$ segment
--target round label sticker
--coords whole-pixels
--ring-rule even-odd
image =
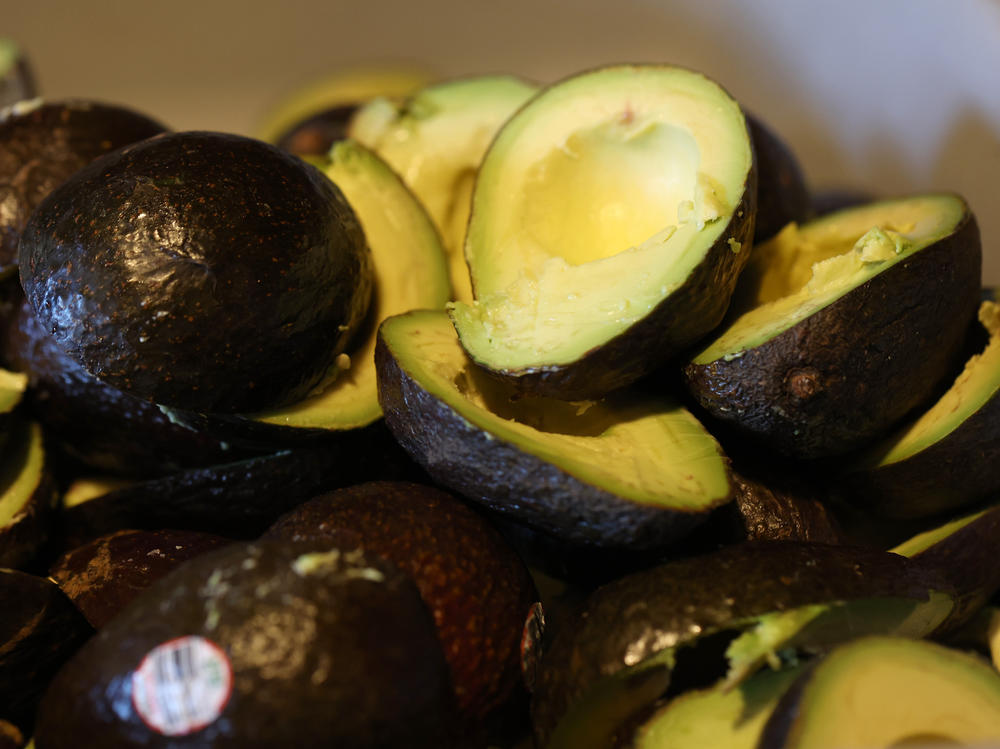
[[[232,687],[232,668],[226,655],[214,642],[199,636],[186,636],[164,642],[147,653],[132,676],[132,703],[139,716],[153,730],[165,736],[177,736],[192,733],[209,725],[219,717],[229,700]]]
[[[521,666],[523,681],[529,693],[533,692],[537,677],[537,671],[541,655],[541,647],[545,626],[545,620],[543,608],[541,602],[535,602],[531,608],[523,626],[520,646]]]

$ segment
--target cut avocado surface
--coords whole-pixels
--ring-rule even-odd
[[[449,264],[455,298],[471,302],[472,293],[468,270],[462,251],[476,173],[489,144],[502,124],[538,90],[536,86],[513,76],[491,75],[450,80],[431,85],[398,102],[382,97],[373,100],[359,110],[353,119],[349,131],[351,136],[374,150],[396,170],[426,207],[441,234],[449,254]]]
[[[623,393],[602,401],[573,403],[541,398],[518,398],[510,387],[483,374],[468,361],[445,312],[419,311],[388,319],[381,327],[376,355],[380,398],[389,427],[402,444],[436,479],[502,513],[563,537],[594,544],[647,546],[661,544],[703,519],[708,510],[732,498],[728,465],[717,443],[686,410],[665,399],[645,399]]]
[[[930,194],[875,203],[830,214],[800,227],[793,224],[756,250],[736,289],[726,325],[693,356],[684,373],[689,388],[702,407],[719,422],[782,453],[799,458],[827,457],[858,448],[882,436],[916,407],[923,406],[958,363],[967,327],[974,318],[980,285],[981,250],[977,225],[962,198],[949,194]]]
[[[35,422],[18,422],[12,427],[0,461],[0,567],[19,568],[31,562],[48,539],[56,496],[55,486],[48,469],[42,428]]]
[[[929,642],[873,636],[840,646],[800,678],[784,696],[768,722],[760,746],[767,748],[818,748],[973,745],[990,746],[1000,738],[1000,675],[985,662],[973,656]]]
[[[801,672],[802,666],[776,670],[764,669],[733,689],[724,684],[716,684],[713,688],[688,692],[674,699],[657,711],[638,729],[631,746],[638,749],[755,749],[765,723],[784,692]]]
[[[359,344],[341,360],[345,368],[326,389],[286,408],[254,415],[255,420],[269,424],[304,429],[345,430],[366,426],[381,417],[377,394],[374,355],[377,324],[387,317],[417,308],[443,308],[451,295],[444,250],[438,235],[424,208],[382,159],[355,141],[346,140],[335,144],[330,153],[326,174],[340,188],[358,217],[370,246],[375,270],[375,289],[370,329]]]
[[[486,155],[477,180],[465,249],[475,292],[474,304],[456,303],[451,313],[464,347],[478,364],[522,383],[523,388],[569,399],[595,396],[632,381],[714,327],[722,317],[738,273],[749,256],[755,193],[752,145],[740,106],[714,82],[695,72],[667,66],[619,66],[584,73],[546,88],[506,123]]]
[[[989,342],[983,351],[969,359],[964,369],[937,402],[885,440],[868,450],[847,469],[845,482],[850,491],[858,495],[858,501],[885,515],[901,517],[920,517],[953,510],[993,496],[1000,487],[1000,476],[994,468],[1000,456],[1000,307],[994,301],[983,301],[978,318],[989,335]]]

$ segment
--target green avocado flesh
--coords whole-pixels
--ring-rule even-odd
[[[331,151],[326,174],[340,188],[358,217],[372,251],[376,283],[373,305],[371,330],[364,340],[339,361],[343,366],[333,383],[318,393],[288,407],[254,415],[256,420],[280,426],[344,430],[362,427],[382,417],[377,398],[374,358],[377,324],[387,317],[416,308],[443,308],[451,295],[444,252],[437,233],[425,210],[383,160],[356,142],[347,139],[336,144]]]
[[[800,699],[784,742],[775,745],[786,747],[888,747],[908,745],[992,745],[1000,735],[1000,675],[978,658],[928,642],[875,637],[849,643],[830,653],[805,679]]]
[[[981,353],[970,358],[962,372],[948,391],[928,410],[889,440],[873,450],[866,461],[868,468],[899,462],[922,451],[943,439],[995,397],[1000,387],[1000,307],[995,302],[987,301],[980,306],[979,319],[990,335],[989,343]]]
[[[784,692],[802,671],[802,667],[791,667],[776,671],[765,669],[733,689],[722,683],[710,689],[689,692],[671,701],[643,724],[636,734],[633,746],[637,749],[755,749],[764,725]]]
[[[0,414],[10,414],[20,402],[28,385],[28,378],[27,374],[15,372],[0,368]]]
[[[451,313],[464,347],[476,361],[499,370],[523,370],[568,364],[626,331],[685,282],[726,228],[741,201],[752,165],[752,152],[743,114],[737,103],[711,80],[677,67],[609,67],[567,80],[542,92],[505,125],[484,159],[476,186],[465,248],[476,297],[474,304],[456,303]],[[734,241],[730,249],[735,253],[748,251]]]
[[[934,194],[871,204],[839,212],[801,226],[790,224],[773,239],[756,248],[740,280],[729,315],[730,325],[693,358],[694,364],[707,364],[720,359],[731,359],[773,338],[890,267],[951,234],[967,212],[966,206],[959,197],[947,194]]]
[[[10,523],[32,497],[42,480],[45,458],[42,430],[38,424],[29,423],[12,432],[0,466],[0,529]]]
[[[399,103],[378,97],[362,107],[351,121],[350,135],[383,157],[423,203],[440,232],[449,254],[449,264],[456,299],[472,301],[472,290],[462,248],[471,203],[472,187],[480,162],[496,132],[507,119],[536,92],[537,87],[512,76],[481,76],[443,82],[427,87]]]
[[[445,312],[418,312],[385,321],[381,334],[412,380],[474,427],[490,435],[491,442],[514,444],[519,451],[551,464],[579,480],[635,503],[694,512],[707,510],[731,497],[728,467],[717,443],[688,411],[665,399],[634,400],[625,394],[597,402],[567,402],[544,398],[514,398],[511,388],[478,371],[467,359]]]

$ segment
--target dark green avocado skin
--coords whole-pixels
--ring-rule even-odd
[[[787,541],[768,541],[726,547],[714,553],[673,561],[627,576],[598,589],[587,599],[575,624],[562,627],[543,656],[539,681],[533,698],[532,714],[537,746],[546,747],[562,722],[586,719],[579,705],[605,681],[652,657],[668,647],[683,646],[711,633],[739,626],[740,620],[808,605],[874,598],[898,598],[927,601],[931,590],[950,592],[951,587],[936,568],[876,549]],[[670,679],[670,669],[664,665],[647,672],[653,677],[660,673],[660,688],[665,689]],[[592,747],[605,746],[598,727],[594,727]],[[643,676],[631,677],[641,692]]]
[[[56,672],[92,634],[93,630],[76,608],[52,580],[23,572],[0,568],[0,609],[4,614],[0,618],[0,719],[14,723],[29,735],[36,707],[50,680]]]
[[[754,244],[758,245],[774,236],[790,222],[802,222],[810,217],[812,209],[811,195],[801,168],[795,155],[779,136],[759,118],[748,114],[746,118],[756,157],[758,182],[757,209],[754,233]]]
[[[63,350],[96,377],[121,390],[159,404],[193,411],[248,412],[280,406],[301,399],[323,379],[366,316],[373,288],[372,260],[361,226],[343,195],[319,170],[268,144],[238,136],[203,131],[164,135],[114,152],[79,172],[44,200],[28,222],[20,244],[21,281],[32,308]]]
[[[56,676],[41,703],[35,733],[36,749],[111,749],[115,747],[204,747],[246,749],[288,747],[350,747],[354,749],[444,749],[452,744],[447,734],[453,704],[447,669],[431,616],[410,578],[376,558],[343,553],[309,574],[301,571],[295,560],[315,547],[271,541],[231,546],[194,558],[159,580],[97,634]],[[132,676],[151,649],[184,635],[207,638],[224,653],[232,673],[231,692],[215,719],[187,735],[165,736],[147,724],[133,702]]]
[[[19,238],[32,212],[49,193],[73,174],[98,157],[120,147],[165,132],[165,127],[147,116],[119,106],[80,100],[48,102],[24,111],[10,110],[0,116],[0,206],[0,273],[12,268],[17,259]]]

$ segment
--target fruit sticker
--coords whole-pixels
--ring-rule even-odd
[[[543,608],[541,602],[535,602],[531,608],[523,626],[520,647],[522,677],[526,688],[529,692],[533,692],[536,681],[538,665],[541,657],[541,645],[545,627],[545,620]]]
[[[213,642],[200,636],[186,636],[164,642],[147,653],[132,676],[132,703],[137,713],[152,730],[167,736],[179,736],[195,732],[209,725],[219,717],[229,700],[232,686],[232,669],[226,654]]]

